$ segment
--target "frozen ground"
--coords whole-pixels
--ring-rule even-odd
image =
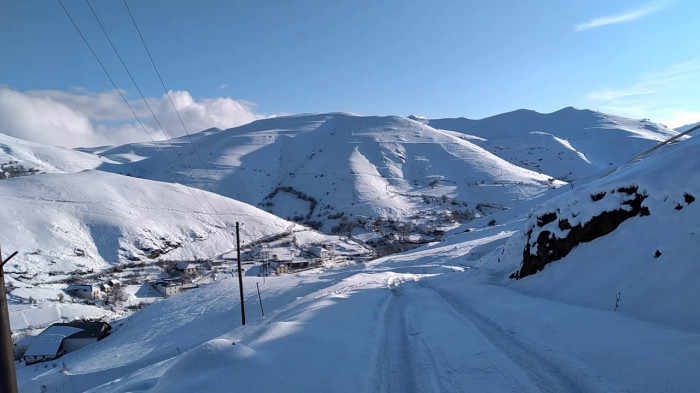
[[[506,234],[499,233],[454,245],[438,245],[405,255],[360,266],[263,279],[246,277],[248,324],[240,326],[237,280],[226,279],[155,304],[116,325],[115,333],[101,342],[62,358],[55,369],[51,363],[18,368],[22,391],[31,392],[46,386],[53,391],[134,392],[249,391],[269,392],[280,391],[414,392],[505,391],[522,392],[697,391],[700,387],[696,365],[700,358],[700,329],[696,326],[677,326],[648,322],[617,312],[580,306],[528,295],[510,285],[499,283],[502,271],[466,261],[463,254],[475,247],[496,246]],[[266,315],[262,318],[255,291],[255,283],[261,286]]]
[[[478,219],[450,231],[444,239],[407,252],[356,265],[339,266],[274,277],[244,276],[247,324],[241,327],[238,281],[227,274],[194,290],[167,298],[115,323],[112,336],[50,363],[16,367],[21,392],[176,392],[208,391],[305,392],[451,392],[474,391],[497,392],[700,392],[700,320],[694,306],[700,295],[699,277],[700,189],[700,140],[690,139],[662,148],[634,163],[624,164],[607,177],[551,191],[552,200],[526,201],[512,209]],[[570,232],[556,221],[541,223],[541,217],[551,213],[575,226],[613,209],[629,210],[618,190],[632,187],[644,196],[643,204],[649,214],[632,216],[604,236],[586,241],[533,275],[515,281],[507,277],[521,267],[529,230],[564,237]],[[350,148],[349,160],[360,195],[378,191],[384,183],[372,174],[372,155]],[[555,144],[571,151],[570,157],[595,163],[594,154],[556,134]],[[131,187],[153,184],[149,195],[171,195],[157,182],[118,183]],[[301,135],[316,128],[306,118],[297,132]],[[287,224],[254,212],[260,223]],[[449,137],[418,126],[414,129],[436,138]],[[100,175],[105,188],[116,175]],[[14,201],[9,186],[3,186],[5,199]],[[277,129],[273,138],[289,138]],[[260,286],[264,317],[256,289]],[[373,138],[384,134],[373,128]],[[469,145],[469,151],[484,151]]]

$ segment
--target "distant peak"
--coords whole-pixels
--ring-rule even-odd
[[[411,120],[419,122],[423,124],[428,124],[429,120],[427,117],[418,115],[409,115],[407,118]]]

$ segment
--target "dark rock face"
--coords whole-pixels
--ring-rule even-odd
[[[632,217],[639,216],[646,216],[650,214],[648,208],[641,204],[648,195],[638,193],[638,187],[620,188],[616,191],[630,196],[621,203],[629,207],[603,212],[596,216],[592,217],[590,221],[572,226],[566,218],[559,218],[558,226],[562,230],[569,230],[565,238],[559,238],[549,230],[543,230],[536,233],[534,227],[527,233],[528,241],[523,253],[523,261],[521,269],[509,277],[517,279],[522,278],[542,270],[549,263],[561,259],[570,253],[572,249],[581,243],[588,242],[612,232],[623,222]],[[557,219],[557,213],[547,213],[537,218],[537,226],[541,227]],[[536,235],[536,252],[532,255],[531,250],[532,238]],[[595,200],[601,200],[603,196],[591,198]]]

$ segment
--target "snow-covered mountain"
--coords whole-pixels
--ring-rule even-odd
[[[479,120],[472,120],[465,118],[455,118],[427,120],[427,124],[439,129],[454,131],[464,135],[462,137],[480,146],[494,154],[516,165],[553,176],[559,179],[574,183],[605,171],[611,170],[652,146],[677,134],[677,132],[666,127],[646,120],[636,120],[589,110],[583,110],[570,107],[548,114],[544,114],[529,110],[519,110]]]
[[[0,218],[7,223],[16,223],[13,230],[3,231],[3,242],[23,251],[23,257],[5,267],[8,272],[22,271],[25,275],[67,273],[77,270],[101,270],[123,261],[147,261],[162,258],[181,260],[203,260],[220,258],[235,249],[235,222],[243,222],[244,226],[241,236],[243,242],[250,242],[269,236],[294,232],[300,244],[333,243],[340,247],[341,242],[337,239],[284,220],[247,204],[184,186],[122,176],[99,171],[84,171],[79,173],[37,175],[0,181],[0,199],[4,208],[0,210]]]
[[[700,318],[692,312],[698,289],[700,190],[698,143],[693,137],[665,146],[631,163],[626,161],[677,132],[650,123],[569,108],[550,114],[520,111],[478,121],[435,122],[420,118],[366,117],[347,114],[302,115],[263,120],[230,130],[213,129],[168,142],[75,152],[32,145],[8,137],[1,146],[11,164],[42,168],[0,181],[1,217],[18,229],[0,231],[0,241],[21,252],[7,267],[14,294],[47,294],[39,304],[11,304],[15,326],[30,327],[55,320],[101,315],[93,310],[47,300],[61,290],[54,284],[39,285],[40,280],[59,279],[73,269],[100,270],[120,260],[190,259],[216,257],[233,249],[233,222],[244,221],[244,242],[289,235],[288,244],[306,245],[330,244],[349,253],[366,251],[351,238],[367,240],[359,230],[384,236],[385,223],[437,222],[460,209],[477,211],[460,225],[444,220],[445,234],[414,250],[373,260],[271,277],[243,276],[249,323],[239,326],[238,282],[228,275],[157,303],[114,323],[114,333],[104,340],[44,365],[17,365],[20,391],[164,392],[221,391],[363,391],[698,391],[700,387],[696,366],[700,358]],[[329,236],[272,215],[237,199],[330,231],[355,219],[340,232],[350,237]],[[568,175],[575,187],[551,179]],[[48,159],[35,153],[39,150],[50,152]]]
[[[0,162],[2,166],[1,175],[5,172],[12,172],[9,167],[17,169],[21,166],[27,174],[50,173],[70,173],[95,168],[109,161],[96,155],[65,148],[49,146],[12,137],[4,134],[0,134]]]
[[[696,123],[688,124],[674,129],[675,131],[680,132],[684,132],[692,128],[700,125],[700,121]]]
[[[351,222],[360,217],[370,221],[389,218],[408,222],[410,218],[437,216],[448,210],[462,209],[477,212],[477,207],[506,208],[541,195],[560,183],[553,183],[548,175],[521,168],[507,162],[466,140],[403,117],[367,117],[341,113],[292,116],[261,120],[236,128],[217,132],[209,130],[203,135],[197,134],[191,140],[186,137],[147,151],[143,145],[127,145],[102,153],[106,157],[115,161],[131,156],[147,156],[128,165],[105,165],[102,169],[122,172],[145,178],[177,182],[201,188],[260,207],[281,217],[318,226],[327,232],[337,229],[343,220]]]
[[[260,285],[266,316],[257,313],[258,298],[248,297],[248,324],[243,326],[232,316],[240,312],[235,281],[230,278],[165,300],[135,314],[116,325],[115,333],[101,342],[60,359],[61,367],[17,366],[22,392],[40,389],[103,392],[275,391],[334,391],[345,392],[410,391],[597,391],[698,391],[697,364],[700,359],[700,319],[692,310],[698,297],[700,204],[695,200],[700,193],[698,141],[693,138],[661,148],[607,176],[528,207],[524,205],[471,222],[451,232],[440,242],[356,266],[268,278],[246,277],[245,288]],[[525,255],[550,255],[550,250],[559,257],[533,274],[519,274],[520,280],[507,277],[515,271],[523,273]],[[575,230],[608,212],[603,231]],[[566,252],[555,244],[559,238],[576,245]],[[487,225],[492,216],[498,224]]]

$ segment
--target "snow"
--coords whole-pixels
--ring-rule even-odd
[[[564,174],[577,169],[575,187],[549,187],[547,176],[517,167],[512,161],[495,156],[484,143],[494,140],[485,132],[470,138],[404,118],[368,118],[346,114],[304,115],[264,120],[232,130],[207,132],[194,142],[221,164],[210,176],[191,169],[178,173],[196,176],[220,192],[263,198],[276,180],[341,209],[395,215],[415,213],[414,193],[444,191],[456,196],[506,204],[510,209],[472,220],[449,231],[444,238],[407,252],[360,263],[331,264],[297,273],[269,277],[243,276],[247,323],[241,326],[238,278],[226,274],[195,289],[161,300],[113,324],[113,335],[59,359],[64,369],[17,365],[20,391],[96,392],[287,391],[374,392],[378,391],[613,392],[700,391],[697,365],[700,360],[700,317],[693,311],[700,294],[698,283],[700,250],[700,173],[700,140],[694,137],[660,148],[637,162],[621,164],[672,132],[648,123],[569,108],[547,115],[521,111],[484,122],[500,132],[496,139],[503,140],[528,133],[522,147],[512,138],[513,158],[522,158],[531,141],[547,141],[543,160],[559,156],[572,158],[556,163]],[[163,233],[176,240],[179,232],[200,240],[170,252],[192,255],[220,250],[216,224],[230,232],[231,219],[221,223],[203,211],[190,211],[195,202],[183,186],[90,171],[59,176],[42,175],[0,182],[0,197],[24,213],[59,203],[46,233],[59,234],[93,221],[119,224],[120,247],[156,241]],[[507,277],[521,265],[527,234],[542,214],[551,212],[579,224],[602,212],[621,207],[621,187],[632,187],[645,194],[650,215],[632,217],[607,235],[578,245],[565,257],[518,281]],[[294,229],[307,244],[329,238],[232,200],[226,202],[249,216],[251,239]],[[158,179],[156,160],[144,144],[134,153],[146,158],[130,165]],[[156,205],[164,223],[128,221],[131,214],[144,219]],[[234,178],[260,182],[239,194],[232,185]],[[62,199],[44,203],[36,190],[57,190]],[[538,229],[566,235],[554,222]],[[25,218],[28,227],[42,229],[44,221]],[[34,291],[32,283],[16,282],[23,285],[14,291]],[[157,233],[147,239],[130,233],[146,234],[145,226]],[[577,118],[586,127],[566,131]],[[78,188],[88,183],[105,194]],[[529,119],[537,120],[536,130],[522,124]],[[581,143],[570,136],[578,133],[588,134]],[[334,247],[353,247],[336,238]],[[270,169],[248,165],[267,161]],[[50,269],[51,257],[39,270]],[[96,254],[86,243],[86,255]],[[590,196],[604,192],[597,202]]]
[[[571,182],[585,182],[595,175],[618,166],[641,152],[679,133],[664,126],[644,120],[635,120],[588,110],[581,110],[573,108],[565,108],[549,114],[544,114],[527,110],[520,110],[479,120],[472,120],[464,118],[448,119],[432,119],[427,123],[435,128],[453,131],[457,135],[467,139],[509,162]]]
[[[82,329],[65,326],[51,326],[33,339],[25,353],[25,356],[55,356],[63,340],[63,339],[76,333],[82,331]]]
[[[545,194],[550,190],[549,176],[518,167],[498,157],[469,141],[409,119],[395,116],[380,117],[362,116],[343,113],[330,113],[272,118],[196,138],[196,148],[205,159],[204,164],[189,146],[176,143],[177,151],[164,145],[159,148],[167,158],[181,153],[182,163],[170,168],[163,161],[163,156],[153,149],[149,153],[142,145],[126,146],[101,153],[105,159],[117,160],[113,155],[137,149],[140,156],[151,155],[146,159],[117,166],[104,166],[105,170],[129,173],[151,179],[173,181],[206,189],[265,209],[287,219],[304,213],[309,203],[301,200],[294,205],[291,194],[278,192],[272,201],[265,199],[279,188],[288,187],[318,201],[316,210],[312,212],[314,219],[323,221],[335,212],[342,212],[351,217],[407,218],[419,210],[433,211],[439,207],[424,204],[422,195],[440,196],[444,194],[451,200],[474,205],[484,203],[511,206],[522,200]],[[431,179],[440,179],[431,186]],[[323,227],[327,231],[331,228],[330,224]],[[283,194],[285,199],[276,199]]]

